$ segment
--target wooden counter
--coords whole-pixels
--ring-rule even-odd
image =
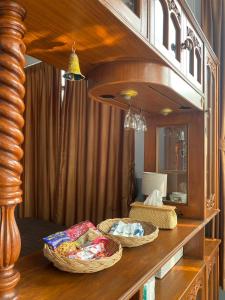
[[[179,220],[177,228],[173,230],[160,230],[159,236],[154,242],[144,246],[130,249],[124,249],[122,258],[116,265],[109,269],[93,274],[71,274],[57,270],[43,257],[42,253],[37,253],[23,258],[19,261],[18,266],[22,278],[18,287],[19,299],[26,300],[54,300],[58,299],[63,300],[70,300],[74,299],[85,300],[107,300],[130,299],[142,286],[150,277],[154,275],[159,268],[181,247],[187,243],[194,235],[204,227],[206,223],[219,212],[215,210],[210,217],[204,221],[184,219]]]

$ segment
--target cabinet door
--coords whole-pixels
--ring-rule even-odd
[[[189,80],[200,90],[203,91],[203,72],[204,54],[204,50],[203,43],[200,38],[191,25],[187,19],[186,18],[186,22],[183,23],[184,29],[184,39],[181,46],[182,47],[182,51],[185,52],[186,57],[185,62],[186,60],[186,75]]]
[[[129,23],[129,26],[133,27],[137,32],[141,33],[144,37],[148,38],[148,10],[149,12],[148,5],[148,0],[112,0],[114,1],[108,0],[100,0],[103,4],[105,3],[109,9],[110,7],[115,13],[115,11],[124,19]]]
[[[151,33],[155,37],[153,42],[156,48],[171,62],[179,69],[181,69],[181,35],[182,13],[181,8],[179,4],[176,0],[153,0],[153,8],[154,28]]]
[[[206,57],[207,61],[206,70],[206,91],[205,114],[205,141],[206,163],[205,161],[206,169],[206,187],[205,191],[206,195],[206,205],[208,209],[215,208],[217,207],[217,186],[218,168],[217,164],[218,158],[218,146],[217,148],[218,143],[217,108],[217,67],[210,56],[207,53]]]

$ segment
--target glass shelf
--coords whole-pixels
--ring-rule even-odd
[[[187,163],[188,135],[188,128],[185,124],[180,126],[176,126],[160,127],[157,128],[157,167],[159,173],[163,173],[168,174],[167,185],[167,196],[166,201],[168,201],[176,203],[187,204],[188,198],[187,199],[188,189]]]

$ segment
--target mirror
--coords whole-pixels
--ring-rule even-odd
[[[167,182],[167,196],[165,201],[174,203],[187,204],[188,200],[188,177],[187,166],[188,144],[188,127],[189,126],[185,125],[178,126],[158,127],[157,130],[157,172],[164,173],[168,175]]]
[[[137,14],[137,3],[138,5],[137,0],[122,0],[124,3],[125,4],[136,14]]]

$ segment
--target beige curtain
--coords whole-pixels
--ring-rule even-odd
[[[224,211],[225,205],[225,0],[202,0],[202,26],[205,33],[212,46],[220,61],[220,97],[219,102],[220,124],[220,207],[221,211],[220,216],[220,237],[222,241],[220,256],[220,272],[221,278],[220,282],[224,289],[225,287],[225,234],[224,227],[225,223],[224,221],[225,215]]]
[[[24,200],[23,204],[19,206],[19,217],[36,217],[48,220],[53,219],[54,197],[56,181],[57,153],[59,145],[58,141],[60,126],[60,84],[61,80],[60,75],[60,71],[49,65],[42,63],[26,69],[26,93],[24,101],[26,108],[24,117],[25,121],[24,133],[25,141],[23,145],[24,153],[23,166],[24,164],[23,182]]]
[[[81,82],[68,82],[65,88],[65,94],[62,111],[62,128],[60,157],[59,180],[57,195],[56,213],[56,222],[58,223],[70,225],[85,219],[89,219],[96,223],[106,218],[123,216],[127,216],[128,212],[128,205],[131,200],[131,193],[133,178],[133,157],[134,147],[133,134],[130,132],[125,132],[123,128],[124,112],[116,108],[90,100],[87,96],[87,84],[85,80]]]

